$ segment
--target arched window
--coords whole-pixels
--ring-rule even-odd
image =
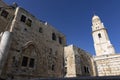
[[[56,36],[55,33],[52,33],[52,40],[56,40]]]
[[[22,52],[21,65],[23,67],[31,68],[35,68],[35,65],[37,56],[36,52],[35,47],[33,44],[29,43],[28,43],[23,47]]]
[[[101,34],[99,32],[98,37],[101,38]]]

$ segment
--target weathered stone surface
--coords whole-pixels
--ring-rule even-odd
[[[94,43],[95,53],[96,51],[96,56],[107,55],[111,54],[115,54],[115,50],[109,39],[109,38],[106,28],[105,29],[104,25],[99,17],[100,16],[94,15],[92,18],[92,34]]]
[[[97,65],[95,65],[97,69],[97,75],[100,76],[109,76],[113,75],[111,76],[116,75],[120,75],[120,55],[118,54],[113,54],[115,55],[110,55],[98,56],[94,57],[95,63]]]
[[[3,32],[5,29],[7,25],[8,27],[8,29],[7,30],[12,32],[12,42],[9,51],[9,56],[7,60],[7,61],[4,62],[6,63],[5,68],[2,73],[3,73],[2,75],[9,78],[14,78],[15,80],[19,79],[20,80],[29,78],[42,77],[63,77],[64,67],[63,63],[64,57],[63,59],[64,53],[64,46],[66,45],[66,41],[65,36],[50,25],[45,22],[41,21],[37,19],[32,15],[28,12],[22,8],[19,7],[18,11],[11,9],[13,10],[4,9],[8,11],[9,15],[15,15],[14,19],[13,19],[10,21],[9,21],[8,17],[6,18],[0,16],[0,32]],[[26,18],[25,22],[23,22],[21,21],[21,17],[23,14]],[[28,25],[27,21],[30,19],[31,21],[31,25],[32,26]],[[0,0],[0,7],[1,5],[5,7]],[[27,61],[23,63],[24,57]],[[1,9],[0,13],[0,15],[2,11]],[[11,23],[12,22],[12,25],[11,27]],[[8,24],[9,22],[10,22],[10,24]],[[9,28],[13,27],[12,28],[12,29]],[[54,32],[54,36],[53,34]]]
[[[92,56],[91,56],[85,51],[72,45],[68,45],[70,46],[66,46],[64,49],[65,61],[66,75],[64,76],[68,77],[72,77],[85,76],[91,76],[95,75],[94,71],[94,67],[93,63]]]

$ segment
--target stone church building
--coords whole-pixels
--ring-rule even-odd
[[[96,56],[94,57],[84,50],[73,45],[67,45],[66,42],[66,36],[57,30],[52,26],[45,21],[39,20],[27,11],[16,4],[14,4],[10,6],[2,1],[3,0],[0,0],[0,78],[8,80],[10,79],[13,80],[20,80],[24,79],[28,80],[34,78],[48,78],[52,77],[53,78],[66,77],[70,77],[91,76],[105,76],[116,75],[120,75],[120,55],[115,53],[114,47],[112,45],[110,41],[106,30],[103,24],[98,16],[94,15],[92,19],[92,32],[96,54]]]
[[[94,42],[94,46],[96,54],[96,55],[97,56],[93,57],[96,70],[96,76],[113,76],[120,75],[120,66],[119,68],[120,64],[120,54],[116,54],[115,51],[114,47],[113,46],[110,41],[106,28],[105,29],[104,25],[101,20],[98,16],[94,15],[92,19],[92,34]]]

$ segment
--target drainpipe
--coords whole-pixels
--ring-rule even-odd
[[[5,62],[6,62],[9,49],[11,41],[11,33],[9,31],[5,31],[3,34],[2,39],[1,37],[0,48],[0,75],[1,75]]]
[[[19,11],[19,7],[17,7],[15,11],[15,12],[14,16],[15,15],[14,19],[13,19],[11,24],[10,27],[11,28],[10,31],[5,31],[1,37],[0,46],[0,75],[2,78],[2,73],[7,71],[4,71],[4,67],[7,66],[5,64],[9,55],[9,51],[12,39],[13,36],[12,35],[13,29],[15,25],[17,17],[18,11]]]

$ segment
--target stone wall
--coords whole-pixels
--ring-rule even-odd
[[[1,0],[0,1],[0,33],[10,29],[10,27],[12,20],[14,16],[14,13],[15,9],[9,6]]]
[[[115,76],[120,75],[120,54],[116,54],[112,55],[98,56],[94,57],[95,63],[96,64],[95,67],[96,65],[96,70],[97,76]]]
[[[76,69],[75,64],[76,66],[75,61],[75,57],[73,49],[73,48],[72,44],[71,46],[66,46],[64,49],[64,53],[65,57],[64,55],[65,60],[64,58],[65,62],[65,76],[68,77],[76,77]],[[81,71],[81,70],[80,69],[80,71]]]
[[[4,69],[2,73],[3,73],[3,75],[9,78],[17,80],[32,78],[39,77],[63,77],[64,68],[63,67],[64,57],[63,59],[64,49],[64,45],[66,45],[66,41],[65,36],[50,25],[45,22],[42,21],[37,19],[32,15],[28,12],[22,8],[19,8],[19,9],[16,15],[15,13],[16,20],[15,18],[14,23],[12,31],[12,41],[9,53],[9,57],[7,61]],[[21,19],[23,15],[25,20],[21,20]],[[5,24],[4,22],[3,24]]]
[[[65,50],[64,53],[65,57],[64,55],[65,59],[65,65],[66,73],[66,77],[72,77],[87,76],[94,76],[94,66],[92,57],[85,51],[72,45],[68,46],[67,46],[63,49]]]

